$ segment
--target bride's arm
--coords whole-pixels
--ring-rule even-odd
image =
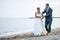
[[[41,18],[41,16],[37,16],[37,18]]]

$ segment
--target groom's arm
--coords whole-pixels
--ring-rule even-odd
[[[44,11],[42,12],[42,20],[45,16],[43,14],[46,13],[46,9],[44,9]]]
[[[44,12],[43,10],[42,14],[46,13],[46,9],[44,9]]]
[[[44,9],[43,13],[42,11],[42,17],[45,12],[46,14],[46,9]]]

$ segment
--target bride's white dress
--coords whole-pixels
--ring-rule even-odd
[[[43,33],[43,30],[42,25],[43,27],[41,18],[36,18],[35,22],[34,31],[34,35],[41,35],[42,31]],[[41,12],[39,15],[37,12],[37,16],[41,16]]]

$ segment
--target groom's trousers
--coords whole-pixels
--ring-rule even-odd
[[[45,20],[45,27],[47,32],[51,32],[51,27],[52,21],[52,17],[46,17]]]

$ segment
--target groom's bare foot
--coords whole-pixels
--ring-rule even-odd
[[[51,35],[52,35],[51,31],[48,35],[48,36]]]
[[[46,35],[51,35],[51,32],[47,32]]]
[[[46,35],[48,35],[50,33],[47,31]]]

